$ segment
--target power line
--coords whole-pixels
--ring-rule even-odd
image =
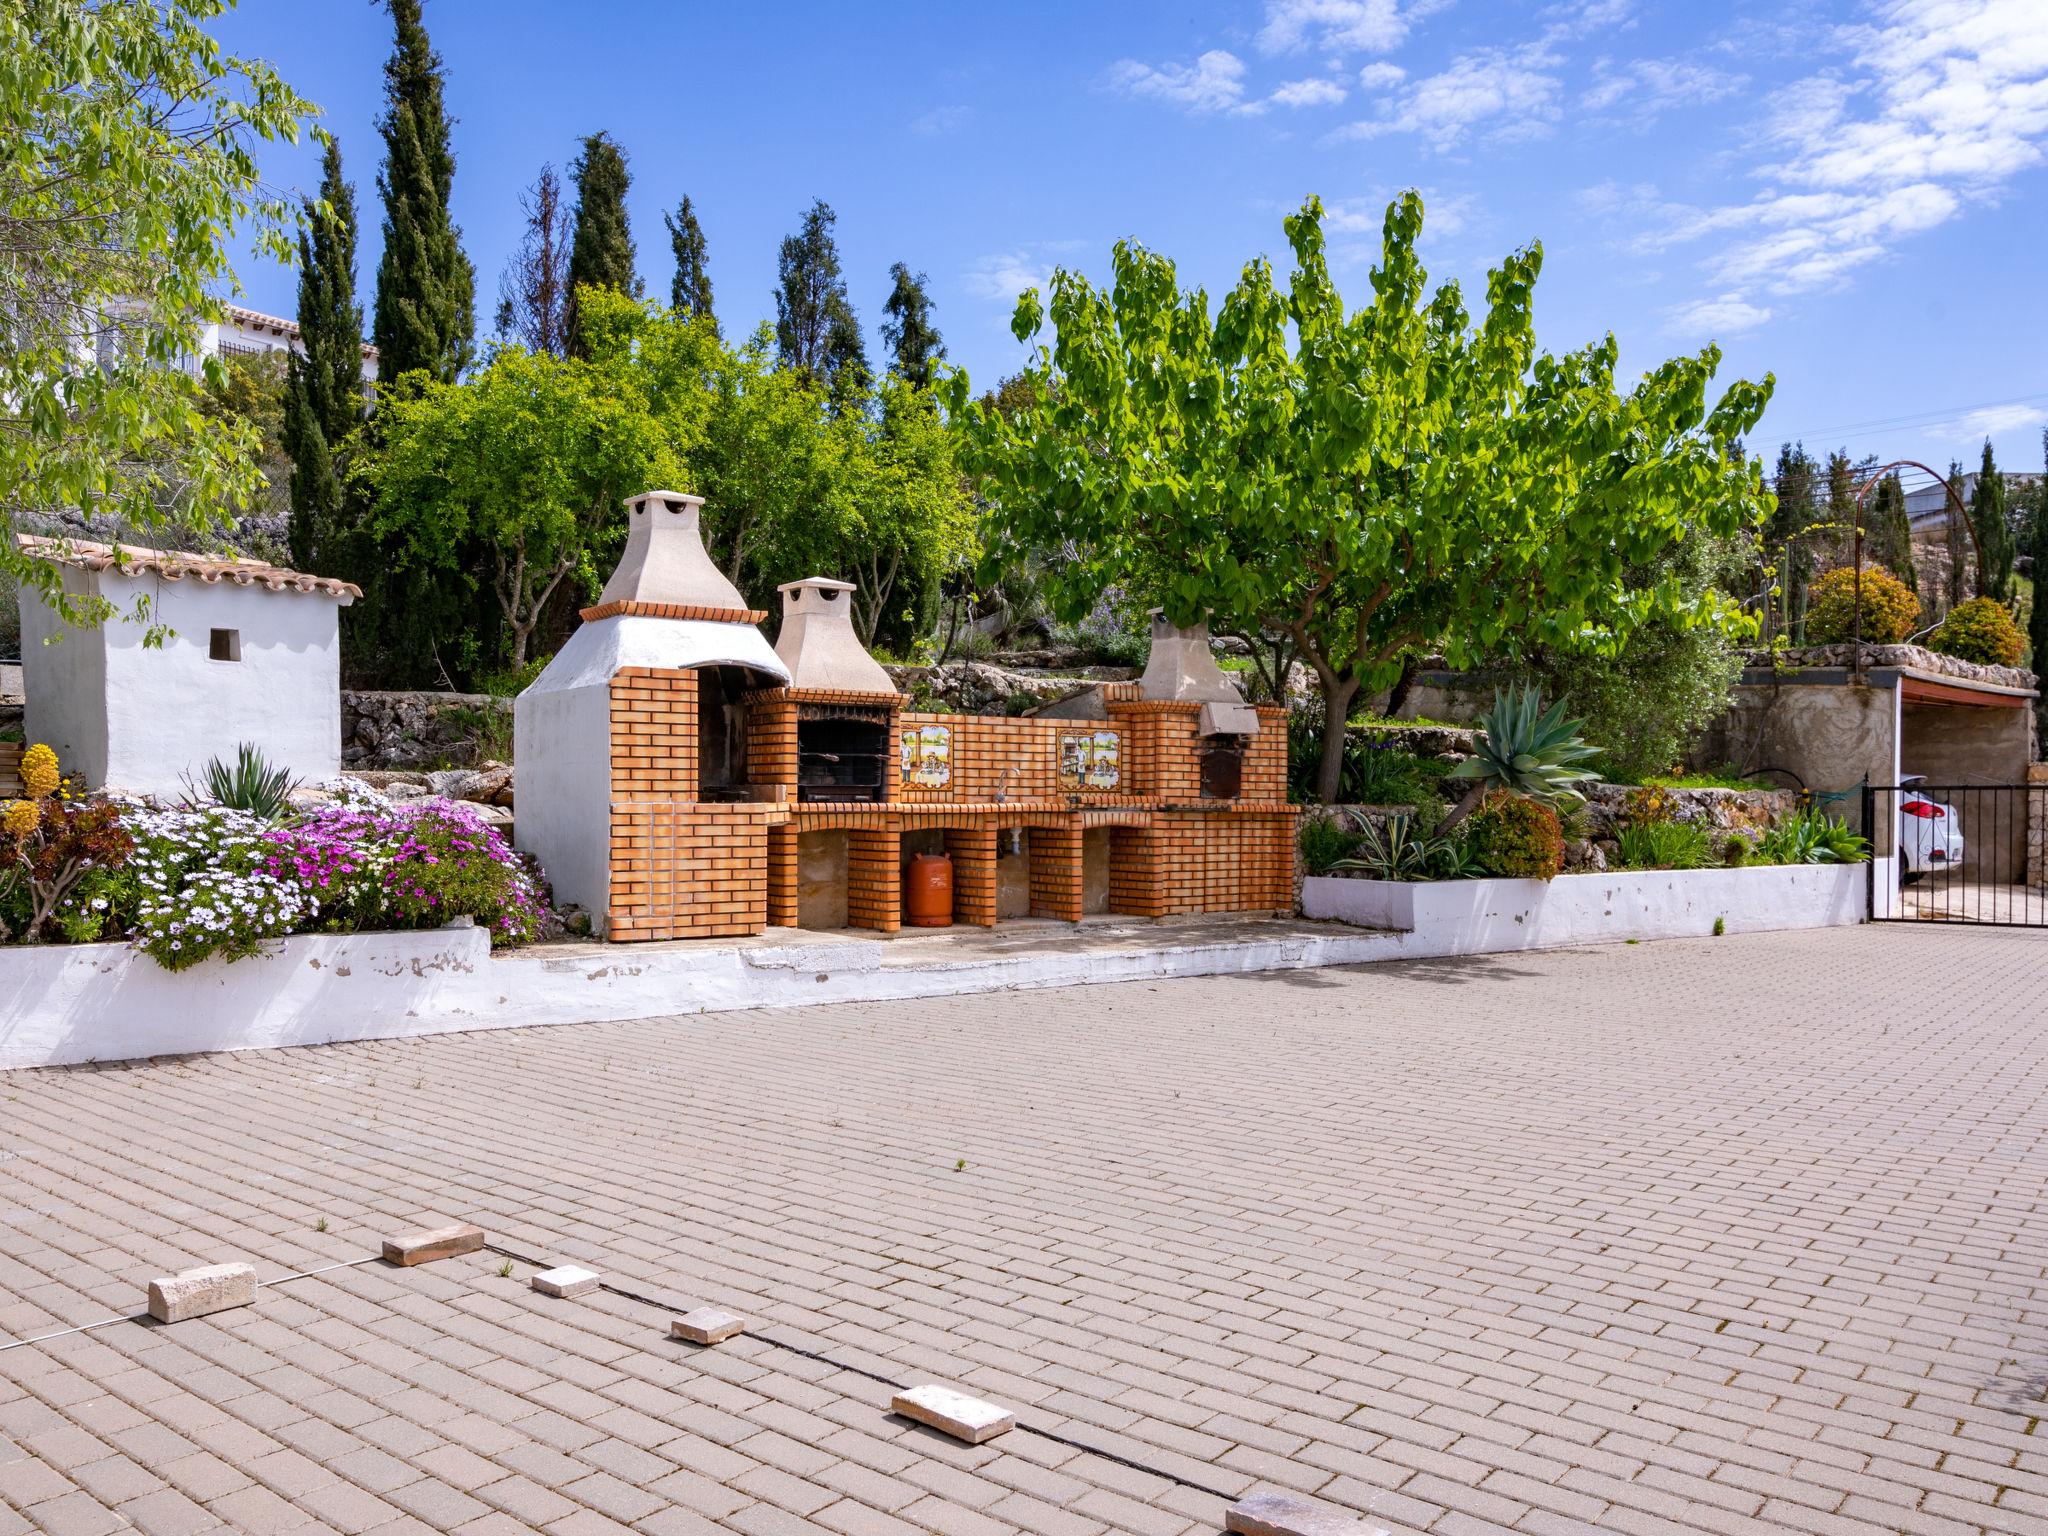
[[[1802,441],[1807,438],[1821,440],[1838,433],[1940,423],[1972,412],[2048,400],[2048,391],[1974,405],[1945,407],[1906,415],[1845,424],[1798,432],[1774,433],[1792,441]]]

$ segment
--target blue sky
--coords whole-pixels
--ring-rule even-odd
[[[499,272],[519,233],[518,196],[545,160],[565,167],[581,134],[605,128],[631,155],[633,228],[648,289],[665,297],[672,264],[660,213],[688,192],[704,221],[717,307],[729,334],[771,315],[776,246],[814,196],[832,203],[851,292],[873,348],[891,261],[927,271],[951,357],[989,384],[1022,358],[1006,327],[1017,290],[1062,263],[1101,277],[1115,239],[1132,236],[1176,259],[1184,283],[1220,294],[1254,254],[1284,255],[1280,218],[1313,192],[1330,204],[1342,284],[1361,304],[1386,199],[1408,185],[1424,191],[1431,277],[1460,279],[1476,304],[1488,265],[1522,242],[1543,241],[1538,330],[1553,351],[1614,331],[1629,375],[1715,339],[1725,349],[1724,377],[1777,374],[1777,395],[1754,446],[1798,435],[1809,445],[1972,464],[1987,431],[2007,468],[2039,468],[2048,394],[2048,0],[1529,0],[1185,0],[1179,4],[665,4],[650,0],[427,0],[427,24],[447,64],[458,159],[454,208],[479,275],[480,329],[487,329]],[[365,223],[360,281],[366,306],[376,255],[375,132],[390,21],[365,0],[247,0],[217,30],[234,50],[271,58],[340,136]],[[245,263],[246,303],[288,315],[296,303],[290,271]],[[265,175],[291,189],[317,181],[315,152],[278,148]]]

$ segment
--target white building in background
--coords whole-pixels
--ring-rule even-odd
[[[354,584],[287,570],[264,562],[123,546],[121,550],[80,540],[18,535],[23,552],[57,566],[66,593],[102,597],[125,615],[147,598],[148,624],[115,618],[91,628],[72,628],[26,583],[21,589],[26,740],[50,744],[66,773],[82,776],[88,786],[173,798],[215,758],[231,762],[240,743],[253,743],[271,763],[306,781],[334,776],[341,756],[338,612],[362,594]],[[173,631],[159,647],[145,644],[151,624]]]
[[[222,358],[255,355],[276,351],[290,351],[304,355],[299,328],[294,321],[227,304],[220,322],[209,322],[201,331],[197,357],[216,356]],[[377,375],[377,349],[366,344],[362,349],[361,379],[365,385],[374,385]]]

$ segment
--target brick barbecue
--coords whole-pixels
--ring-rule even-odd
[[[954,922],[991,927],[1007,915],[1078,921],[1092,911],[1154,917],[1292,908],[1297,810],[1286,802],[1286,711],[1247,705],[1214,662],[1203,625],[1180,629],[1155,614],[1152,660],[1139,682],[1104,684],[1037,717],[997,718],[914,712],[859,642],[851,623],[851,584],[816,577],[782,587],[783,623],[773,652],[756,628],[761,619],[703,553],[696,497],[653,491],[629,503],[629,540],[619,568],[575,635],[518,701],[515,718],[521,789],[520,842],[543,862],[560,901],[582,906],[610,939],[621,942],[757,934],[770,927],[840,927],[895,933],[903,923],[903,870],[914,851],[946,852],[952,861]]]

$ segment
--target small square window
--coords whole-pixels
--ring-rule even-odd
[[[241,659],[239,630],[215,628],[210,631],[209,654],[211,660],[237,662]]]

